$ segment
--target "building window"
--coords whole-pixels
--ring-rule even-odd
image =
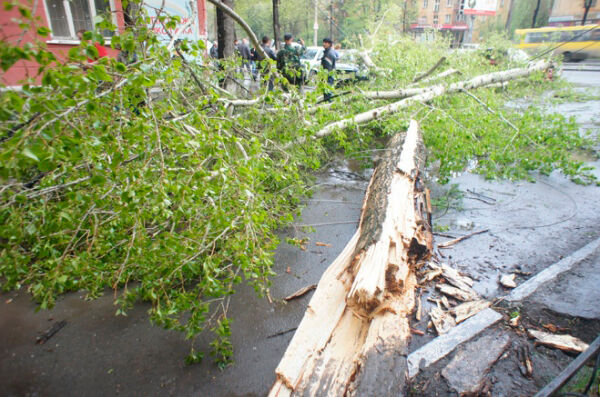
[[[423,0],[423,8],[427,8],[428,6],[428,0]]]
[[[446,6],[448,7],[452,7],[453,0],[447,0]]]
[[[504,0],[500,0],[500,6],[501,8],[504,7]]]
[[[433,23],[434,27],[438,25],[439,23],[439,19],[437,14],[435,15],[434,15],[433,19]]]
[[[451,22],[451,16],[450,14],[446,14],[445,17],[445,24],[450,24]]]
[[[438,12],[439,10],[440,4],[440,0],[435,0],[434,3],[434,12]]]
[[[111,13],[111,5],[109,0],[45,0],[47,13],[53,38],[73,39],[77,39],[76,33],[81,30],[93,30],[95,17]],[[102,33],[106,38],[111,36],[115,33],[105,29]]]

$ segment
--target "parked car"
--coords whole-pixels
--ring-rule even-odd
[[[362,65],[359,59],[357,50],[337,50],[339,56],[336,62],[336,70],[338,75],[337,80],[339,82],[351,80],[366,80],[368,77],[368,71],[364,65]],[[308,81],[313,80],[321,68],[321,60],[323,56],[323,47],[308,47],[305,53],[301,58]]]
[[[351,50],[342,50],[338,51],[339,57],[336,63],[336,70],[338,73],[338,81],[363,80],[368,80],[368,69],[361,60],[358,51],[350,49]]]
[[[309,81],[313,79],[319,71],[321,63],[321,59],[323,55],[323,48],[321,47],[309,46],[311,47],[307,47],[306,51],[301,57],[301,61],[305,69],[305,74]]]

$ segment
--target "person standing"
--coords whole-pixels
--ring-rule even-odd
[[[270,45],[271,41],[268,36],[263,36],[261,42],[260,46],[268,57],[268,58],[272,60],[276,60],[276,55]],[[268,64],[265,59],[260,52],[256,51],[254,53],[254,61],[257,62],[257,71],[260,71],[260,73],[265,74],[269,69]],[[268,90],[271,91],[273,90],[273,77],[271,76],[268,83]]]
[[[271,39],[267,36],[263,36],[261,42],[260,46],[271,60],[276,60],[276,56],[274,51],[273,50],[270,45],[271,41]],[[264,60],[264,59],[261,54],[257,51],[255,51],[255,60],[259,62]]]
[[[211,58],[216,59],[218,58],[218,43],[217,41],[213,41],[212,46],[209,53]]]
[[[249,71],[251,70],[250,65],[251,57],[251,53],[250,49],[248,45],[248,40],[244,37],[241,42],[239,42],[238,46],[238,50],[240,55],[242,59],[242,64],[243,68]]]
[[[283,48],[277,53],[277,68],[283,75],[290,84],[299,85],[303,83],[305,74],[303,70],[300,58],[306,50],[303,39],[299,39],[300,47],[295,47],[293,44],[293,36],[290,34],[285,34],[284,38],[285,44]]]
[[[334,87],[334,72],[336,65],[337,54],[333,47],[333,41],[329,38],[324,38],[323,41],[323,46],[324,50],[323,55],[321,59],[321,65],[328,73],[327,82],[329,86]],[[331,90],[324,93],[324,99],[331,102],[332,94]]]

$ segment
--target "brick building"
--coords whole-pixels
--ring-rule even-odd
[[[121,31],[125,25],[121,0],[40,0],[32,3],[38,5],[32,11],[32,15],[40,18],[40,24],[47,27],[51,30],[51,35],[47,37],[38,36],[35,30],[28,30],[24,32],[15,21],[21,18],[17,9],[9,11],[4,10],[0,11],[0,28],[5,40],[16,42],[20,40],[20,45],[37,40],[44,40],[48,48],[59,59],[65,59],[65,55],[70,48],[79,44],[76,34],[81,29],[90,30],[94,28],[94,21],[97,15],[108,13],[112,14],[113,22]],[[23,79],[29,77],[35,77],[37,72],[37,64],[32,61],[21,61],[12,66],[8,71],[0,75],[0,86],[18,86]],[[206,11],[205,0],[197,0],[197,12],[198,20],[186,32],[185,37],[198,39],[206,37]],[[166,0],[164,4],[164,10],[170,14],[184,16],[189,14],[189,4],[184,0]],[[148,15],[152,16],[156,8],[160,8],[163,4],[162,0],[146,0]],[[105,41],[110,44],[110,37],[115,33],[110,31],[104,31]],[[157,34],[166,36],[165,32],[161,32],[162,27],[155,28]],[[117,51],[109,48],[109,56],[116,56]]]
[[[581,25],[583,18],[584,10],[584,0],[555,0],[553,6],[549,20],[549,26],[570,26]],[[586,19],[586,25],[591,24],[600,24],[600,2],[597,0],[593,0]]]
[[[424,41],[429,40],[431,36],[430,32],[437,31],[451,38],[454,45],[458,45],[468,42],[477,42],[480,38],[481,29],[491,23],[501,21],[505,22],[510,8],[510,0],[483,0],[481,4],[487,4],[487,9],[483,6],[481,10],[472,10],[468,8],[470,3],[463,0],[417,0],[418,12],[417,22],[411,25],[411,29],[416,39]]]

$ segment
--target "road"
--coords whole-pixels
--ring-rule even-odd
[[[355,230],[367,177],[351,164],[340,162],[319,176],[314,196],[308,203],[296,227],[282,232],[282,237],[309,237],[305,251],[282,242],[277,251],[272,293],[275,303],[258,298],[250,288],[242,287],[232,299],[230,314],[234,320],[232,338],[235,349],[236,364],[221,371],[213,365],[207,352],[205,362],[187,367],[183,361],[189,346],[178,333],[165,331],[150,325],[146,314],[147,306],[141,303],[125,317],[115,317],[111,291],[92,303],[82,300],[83,293],[73,293],[60,298],[54,310],[35,312],[35,306],[24,291],[1,294],[0,302],[0,396],[40,395],[61,396],[149,395],[263,396],[275,380],[274,371],[303,314],[311,294],[286,304],[281,299],[301,288],[317,282],[325,269],[342,249]],[[464,191],[474,190],[496,198],[496,204],[490,206],[466,197],[464,209],[436,215],[435,223],[448,225],[451,233],[460,234],[485,227],[491,232],[467,240],[446,253],[448,262],[477,279],[475,289],[489,299],[504,293],[497,285],[498,274],[518,269],[536,273],[599,236],[600,187],[576,185],[556,172],[548,177],[538,177],[536,183],[488,182],[479,176],[467,173],[452,180]],[[560,104],[558,111],[577,117],[584,129],[597,131],[600,117],[600,101]],[[600,72],[566,71],[564,75],[581,89],[600,90]],[[45,344],[35,345],[36,337],[62,319],[68,323]],[[412,351],[430,340],[433,334],[413,339]],[[317,231],[306,234],[301,225],[311,225]],[[207,345],[208,339],[200,339],[197,346]],[[316,246],[316,242],[328,243],[332,246]],[[600,167],[598,160],[589,163]]]

